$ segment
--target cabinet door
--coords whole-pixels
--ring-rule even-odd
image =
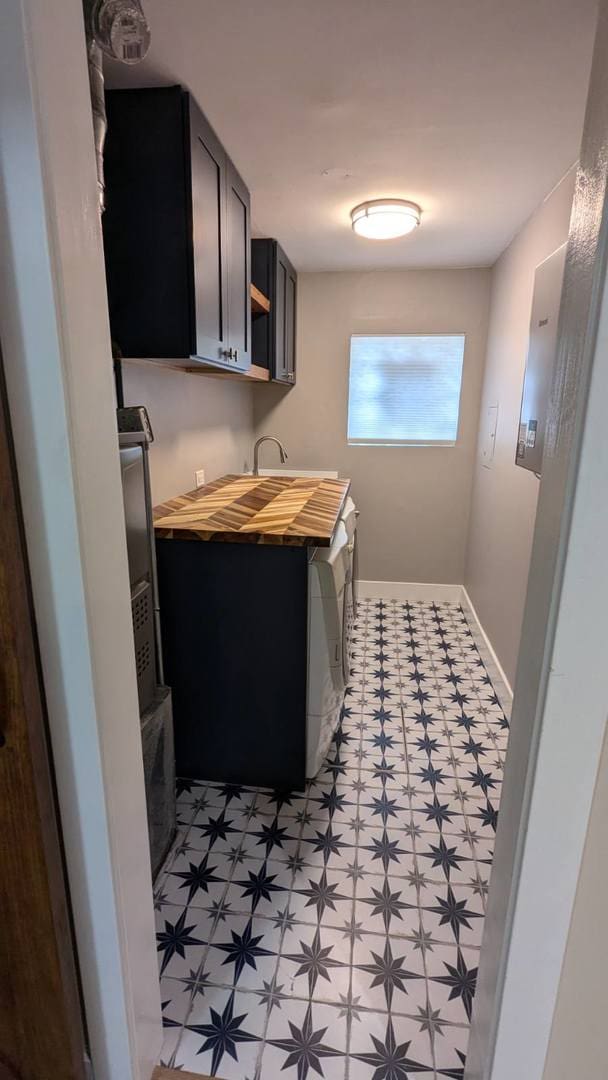
[[[226,274],[228,301],[227,306],[228,328],[228,359],[231,364],[242,371],[251,365],[251,301],[250,297],[251,263],[250,199],[249,191],[228,158],[226,169]]]
[[[281,252],[277,244],[275,283],[274,297],[271,301],[274,305],[275,338],[274,349],[274,362],[272,377],[276,380],[285,381],[286,371],[285,363],[286,319],[287,273],[286,261],[281,258]]]
[[[276,380],[291,383],[295,382],[295,333],[297,276],[293,267],[278,244],[276,254],[276,277],[275,300],[276,310],[275,335],[275,363],[273,375]]]
[[[196,358],[216,363],[226,360],[228,336],[227,313],[227,266],[224,248],[226,207],[226,155],[219,141],[194,102],[190,98],[190,121],[193,253],[196,336]]]
[[[292,267],[290,266],[287,273],[286,286],[285,313],[285,379],[291,383],[295,382],[295,357],[296,347],[295,343],[296,331],[296,303],[297,279]]]
[[[252,282],[271,302],[271,314],[252,314],[252,364],[273,371],[274,341],[274,328],[272,307],[274,292],[274,253],[275,245],[272,240],[256,238],[251,241],[251,270]]]

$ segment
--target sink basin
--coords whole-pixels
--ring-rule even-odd
[[[337,470],[313,470],[280,468],[259,468],[259,476],[299,476],[317,478],[337,479],[339,475]]]

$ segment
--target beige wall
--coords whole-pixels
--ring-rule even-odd
[[[123,366],[124,398],[127,405],[143,404],[148,408],[155,437],[151,450],[152,498],[157,503],[195,487],[195,470],[204,468],[207,482],[225,473],[246,471],[252,456],[253,433],[252,388],[238,381],[230,382],[218,378],[165,370],[152,363],[145,365],[126,362]]]
[[[534,475],[514,464],[523,378],[527,349],[535,267],[567,239],[574,184],[573,170],[540,206],[495,265],[493,270],[487,355],[480,415],[483,421],[489,404],[498,403],[498,424],[493,468],[482,467],[478,455],[475,460],[473,494],[467,550],[465,584],[484,628],[512,685],[515,673],[528,575],[539,482]]]
[[[608,848],[608,742],[605,741],[601,758],[568,941],[560,983],[543,1080],[572,1080],[576,1078],[602,1078],[608,1076],[608,1042],[606,1038],[606,957],[608,953],[608,933],[605,914],[608,909],[608,873],[606,865],[606,852]]]
[[[297,386],[289,391],[274,387],[258,389],[253,399],[257,434],[275,434],[284,441],[289,454],[289,467],[332,468],[353,479],[353,495],[361,511],[359,526],[359,575],[362,579],[462,583],[480,392],[486,339],[490,270],[351,272],[303,274],[299,278]],[[346,440],[349,340],[351,332],[466,332],[466,344],[458,444],[452,448],[349,447]],[[264,463],[274,463],[273,448],[264,449]]]

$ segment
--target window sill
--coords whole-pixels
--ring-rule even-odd
[[[347,440],[347,446],[355,448],[359,447],[388,448],[452,448],[458,446],[456,441],[425,441],[416,442],[412,441],[402,442],[378,441],[361,441]]]

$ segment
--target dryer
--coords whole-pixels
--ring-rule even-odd
[[[331,547],[326,549],[315,549],[308,568],[308,682],[307,686],[306,775],[309,780],[316,776],[326,756],[338,722],[350,668],[350,642],[354,621],[353,562],[356,526],[356,512],[354,503],[348,498]]]

